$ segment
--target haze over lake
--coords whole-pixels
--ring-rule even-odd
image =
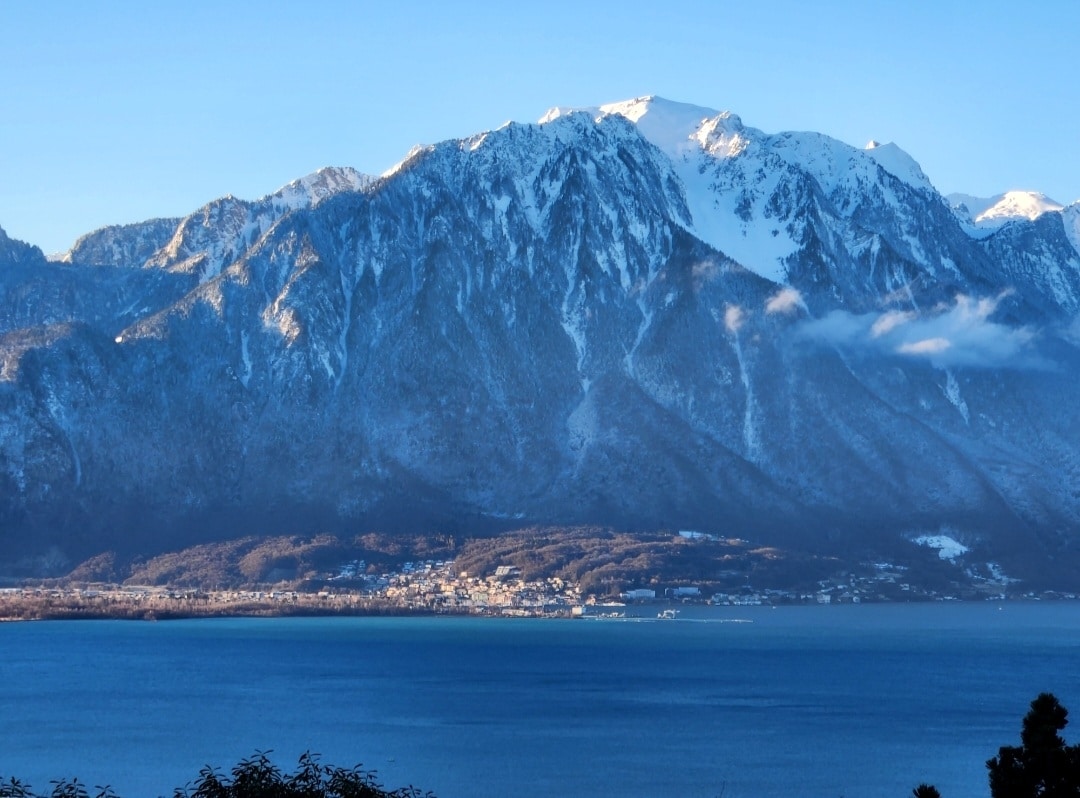
[[[987,795],[984,763],[1001,745],[1015,743],[1028,702],[1040,691],[1055,691],[1066,707],[1080,708],[1080,605],[1011,603],[768,608],[687,608],[678,621],[630,621],[551,621],[460,618],[223,620],[158,623],[103,622],[6,624],[0,627],[0,773],[44,788],[52,778],[76,775],[87,784],[110,784],[125,798],[168,794],[210,763],[225,768],[257,750],[273,750],[276,763],[289,769],[304,749],[321,752],[326,763],[375,767],[390,788],[412,782],[445,798],[515,796],[768,796],[907,795],[921,780],[936,784],[948,798]]]

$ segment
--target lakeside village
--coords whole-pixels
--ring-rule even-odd
[[[478,577],[455,571],[453,561],[434,560],[404,563],[397,571],[375,575],[366,573],[366,562],[357,560],[326,577],[317,590],[272,589],[226,590],[180,589],[173,587],[97,584],[82,586],[26,586],[0,589],[0,620],[83,618],[165,619],[170,618],[230,616],[444,614],[523,617],[597,618],[601,619],[640,618],[672,619],[678,614],[673,604],[739,606],[856,604],[866,602],[1034,599],[1076,599],[1072,594],[1015,594],[1007,591],[1011,580],[999,573],[976,579],[961,595],[943,594],[905,581],[905,568],[885,563],[875,564],[872,574],[823,580],[810,592],[742,587],[735,591],[706,593],[700,586],[682,585],[659,590],[651,588],[628,589],[616,597],[584,596],[578,586],[556,577],[530,581],[522,579],[520,568],[500,565],[491,576]]]

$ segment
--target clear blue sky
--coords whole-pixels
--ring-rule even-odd
[[[78,235],[100,226],[187,213],[224,193],[253,199],[324,165],[347,165],[378,174],[400,159],[411,146],[491,129],[510,119],[533,122],[552,105],[593,105],[650,93],[740,114],[746,124],[768,131],[817,130],[861,147],[869,138],[896,142],[914,156],[940,191],[990,195],[1012,188],[1038,189],[1065,204],[1080,198],[1080,1],[1048,0],[1027,5],[996,0],[883,3],[867,0],[745,2],[558,0],[517,9],[505,2],[210,2],[0,0],[3,45],[0,49],[0,227],[51,252],[67,249]]]

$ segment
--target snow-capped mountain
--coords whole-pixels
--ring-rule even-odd
[[[1078,421],[1067,409],[1080,381],[1080,210],[1057,207],[988,231],[954,212],[910,156],[891,143],[859,149],[815,133],[764,134],[728,114],[651,97],[587,109],[554,109],[538,124],[512,124],[465,139],[416,149],[379,179],[328,169],[253,203],[224,197],[184,218],[102,230],[81,238],[62,263],[0,269],[0,550],[9,560],[54,546],[73,559],[111,547],[158,551],[174,541],[251,531],[439,527],[468,531],[526,522],[598,522],[630,527],[687,526],[820,550],[894,554],[920,536],[948,534],[976,557],[1061,583],[1074,578],[1080,519]]]
[[[960,193],[949,194],[946,198],[963,224],[974,234],[989,234],[1009,222],[1019,220],[1034,221],[1045,213],[1062,211],[1064,206],[1038,192],[1017,190],[1005,192],[990,198],[982,198]]]

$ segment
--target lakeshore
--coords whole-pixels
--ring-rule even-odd
[[[605,598],[585,594],[580,585],[557,577],[525,580],[517,567],[502,566],[489,576],[475,577],[454,570],[454,562],[435,561],[407,562],[395,570],[377,574],[361,574],[363,563],[350,562],[321,582],[320,587],[305,590],[281,585],[244,589],[214,589],[99,583],[84,585],[27,585],[0,589],[0,621],[99,619],[159,620],[219,617],[453,615],[571,618],[653,617],[666,606],[774,606],[946,601],[1075,600],[1077,594],[1054,592],[1009,592],[1007,583],[984,582],[981,590],[968,590],[964,594],[943,593],[906,582],[902,571],[881,568],[865,577],[848,574],[843,578],[819,580],[815,590],[756,589],[747,585],[737,590],[706,592],[698,585],[682,585],[662,590],[638,588]]]

